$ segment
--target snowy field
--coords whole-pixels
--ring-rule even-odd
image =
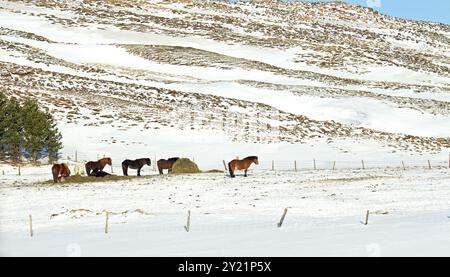
[[[41,182],[49,179],[48,167],[24,169],[22,176],[8,175],[1,179],[0,252],[2,256],[236,256],[450,256],[450,170],[445,168],[427,169],[423,168],[348,170],[304,170],[300,172],[253,170],[246,179],[241,175],[233,180],[223,174],[205,174],[170,176],[156,176],[150,169],[144,170],[146,177],[129,181],[104,183],[49,185]],[[288,212],[282,228],[276,227],[285,207]],[[191,213],[190,233],[184,230],[189,209]],[[29,218],[32,214],[34,237],[29,236]],[[105,234],[106,211],[109,212],[108,234]],[[363,225],[367,209],[370,211],[369,224]]]

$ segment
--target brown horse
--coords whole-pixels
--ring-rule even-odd
[[[169,158],[168,160],[162,159],[158,160],[157,163],[159,174],[163,174],[163,169],[168,169],[168,171],[169,175],[172,171],[173,164],[180,158],[177,157],[173,157],[175,158]]]
[[[52,166],[52,170],[53,178],[54,183],[58,183],[56,182],[60,181],[62,182],[64,177],[66,177],[70,176],[70,170],[67,164],[66,163],[63,163],[59,164],[55,164]]]
[[[260,164],[258,162],[258,157],[256,156],[249,156],[242,160],[238,160],[238,159],[233,160],[228,163],[228,168],[230,173],[230,177],[232,178],[236,177],[235,176],[234,172],[237,170],[244,170],[244,177],[247,177],[247,173],[248,169],[252,163],[255,163],[256,165]]]
[[[86,172],[87,175],[89,176],[93,176],[95,172],[100,171],[102,171],[107,164],[111,166],[112,166],[112,162],[111,158],[103,158],[97,161],[91,161],[85,164]],[[92,174],[91,172],[92,170]]]

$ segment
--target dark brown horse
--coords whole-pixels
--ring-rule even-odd
[[[70,170],[67,164],[66,163],[63,163],[59,164],[54,164],[52,167],[52,171],[53,179],[54,183],[58,183],[56,182],[60,181],[62,182],[64,177],[66,177],[70,176]]]
[[[97,171],[102,171],[107,164],[111,166],[112,166],[112,162],[111,158],[104,158],[97,161],[91,161],[85,164],[86,172],[86,174],[89,176],[93,176],[93,173]],[[91,172],[92,171],[92,174]]]
[[[234,172],[237,170],[244,170],[244,177],[247,177],[247,173],[248,169],[252,163],[255,163],[256,165],[260,164],[258,162],[258,157],[256,156],[249,156],[242,160],[238,160],[238,159],[233,160],[228,163],[228,168],[230,173],[230,177],[232,178],[236,177],[235,176]]]
[[[123,175],[126,176],[128,176],[128,168],[133,169],[137,169],[137,176],[141,176],[140,173],[143,166],[146,165],[150,166],[151,164],[151,160],[148,158],[143,158],[141,159],[131,160],[127,159],[122,162]]]
[[[157,163],[159,174],[163,174],[163,169],[168,169],[168,171],[169,175],[172,171],[173,164],[180,158],[177,157],[173,157],[175,158],[169,158],[168,160],[162,159],[158,160]]]
[[[92,176],[99,177],[103,177],[112,176],[112,175],[106,172],[102,171],[93,171],[91,175]]]

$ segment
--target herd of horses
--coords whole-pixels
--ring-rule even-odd
[[[90,161],[85,164],[86,174],[91,177],[103,177],[111,175],[103,170],[106,165],[112,166],[112,158],[103,158],[96,161]],[[248,168],[254,163],[258,165],[258,156],[250,156],[241,160],[235,159],[228,163],[228,168],[231,178],[235,178],[235,171],[240,170],[244,170],[244,177],[247,177]],[[137,176],[141,176],[141,170],[145,165],[150,166],[152,161],[148,158],[140,158],[142,159],[131,160],[127,159],[122,162],[122,170],[124,176],[128,176],[128,169],[137,170]],[[69,177],[71,173],[69,167],[66,163],[59,163],[52,166],[53,183],[63,182],[65,177]],[[172,167],[179,158],[177,157],[166,159],[161,159],[157,161],[157,165],[159,174],[163,175],[163,170],[167,169],[169,174],[172,173]]]

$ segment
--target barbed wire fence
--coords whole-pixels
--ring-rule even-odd
[[[428,159],[411,157],[407,158],[397,158],[382,160],[359,159],[333,160],[310,158],[304,158],[296,160],[279,159],[264,159],[260,157],[258,165],[251,165],[250,170],[292,171],[327,170],[331,171],[346,170],[388,169],[408,170],[415,169],[450,169],[450,154],[447,159]],[[106,157],[112,157],[112,167],[106,165],[105,170],[114,174],[122,175],[122,168],[121,163],[126,159],[134,159],[134,157],[128,156],[121,156],[97,153],[98,154],[88,154],[74,150],[71,154],[66,153],[63,157],[60,158],[59,162],[68,162],[70,169],[74,166],[79,166],[83,176],[84,168],[84,164],[90,161],[94,161]],[[214,160],[204,161],[196,160],[195,156],[187,157],[198,164],[201,170],[207,171],[210,170],[220,170],[228,173],[228,163],[231,159]],[[158,173],[157,160],[162,158],[166,159],[169,157],[162,157],[154,154],[151,158],[151,165],[142,167],[143,174],[154,174]],[[17,165],[10,168],[1,168],[0,175],[21,175],[26,168]],[[135,175],[131,172],[130,175]]]
[[[321,170],[330,170],[353,169],[357,170],[391,168],[395,168],[404,170],[416,168],[434,169],[441,168],[450,168],[450,154],[448,160],[415,158],[414,157],[382,160],[358,159],[334,160],[310,158],[306,159],[290,160],[279,160],[277,159],[269,160],[260,159],[258,166],[252,166],[252,169],[264,170],[283,171]],[[73,155],[68,155],[63,159],[69,162],[81,163],[85,163],[89,161],[93,161],[110,156],[106,154],[100,154],[88,155],[82,152],[74,151]],[[211,162],[211,161],[206,162],[198,161],[193,156],[188,158],[197,163],[205,170],[212,169],[227,170],[228,159],[219,160]],[[121,164],[123,160],[134,158],[125,156],[120,157],[114,156],[113,161],[112,171],[117,173],[121,172]],[[158,159],[162,158],[166,159],[169,157],[158,157],[158,155],[154,155],[150,157],[151,161],[150,169],[156,173],[158,170],[156,165]]]
[[[418,168],[426,168],[430,169],[445,168],[450,168],[450,156],[449,161],[433,159],[434,160],[415,159],[393,160],[363,160],[365,159],[357,160],[325,160],[312,158],[308,160],[303,159],[301,160],[278,160],[260,161],[257,169],[279,171],[291,171],[314,170],[331,170],[352,169],[359,170],[372,169],[395,168],[403,170]]]

